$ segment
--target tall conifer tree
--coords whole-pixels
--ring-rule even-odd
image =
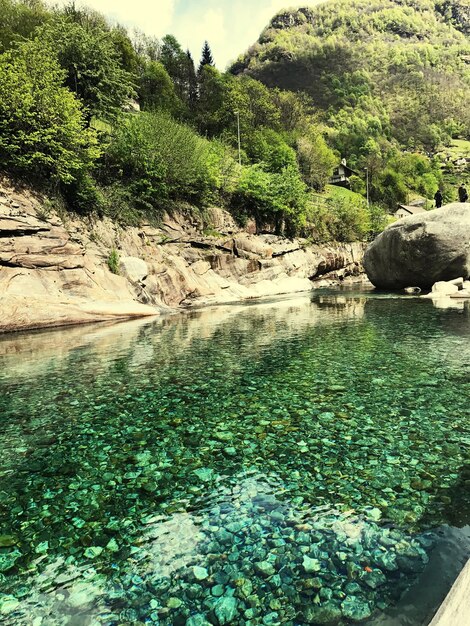
[[[198,70],[198,74],[200,74],[202,69],[205,65],[209,65],[214,66],[214,61],[210,47],[208,42],[206,40],[203,47],[201,59]]]

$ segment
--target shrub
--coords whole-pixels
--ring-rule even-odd
[[[287,236],[292,236],[300,231],[306,222],[306,216],[307,196],[306,187],[301,178],[297,168],[290,166],[285,168],[279,173],[268,172],[261,163],[243,169],[235,198],[236,202],[242,214],[254,216],[259,225],[273,225],[277,234],[284,232]]]
[[[359,202],[345,198],[337,198],[324,202],[317,202],[310,204],[308,212],[308,221],[313,231],[313,237],[316,242],[322,243],[334,240],[342,242],[363,241],[370,239],[383,230],[387,224],[387,215],[383,208],[377,205],[367,206],[366,202]]]
[[[109,270],[114,274],[119,275],[120,271],[119,270],[119,261],[120,263],[119,255],[116,249],[114,248],[113,247],[108,258],[107,263]]]
[[[139,208],[163,207],[171,200],[184,200],[203,205],[212,200],[222,184],[223,166],[220,149],[198,135],[189,127],[176,121],[163,111],[143,112],[137,116],[125,116],[115,127],[108,146],[103,164],[103,175],[109,182],[117,181],[128,187]]]

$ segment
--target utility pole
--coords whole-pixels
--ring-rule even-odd
[[[367,206],[369,206],[369,171],[368,167],[365,167],[366,177],[366,192],[367,202]]]
[[[234,112],[237,117],[237,124],[238,144],[238,158],[239,164],[241,167],[241,144],[240,123],[240,116],[239,111]]]

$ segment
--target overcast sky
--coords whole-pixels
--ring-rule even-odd
[[[148,35],[154,35],[160,38],[166,34],[174,34],[185,50],[188,47],[198,63],[204,39],[209,41],[217,67],[224,70],[227,64],[256,41],[261,31],[273,15],[282,8],[296,6],[309,6],[318,4],[323,0],[305,0],[301,2],[293,0],[76,0],[76,4],[89,6],[103,13],[110,18],[132,29],[136,27]],[[62,0],[49,0],[50,4],[63,4],[68,2]]]

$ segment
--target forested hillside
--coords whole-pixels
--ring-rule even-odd
[[[470,77],[470,46],[469,42],[470,4],[467,0],[331,0],[316,7],[282,12],[275,16],[258,41],[232,68],[233,73],[247,73],[269,85],[308,93],[315,105],[329,114],[328,120],[338,132],[335,142],[338,148],[346,151],[364,147],[365,138],[356,137],[356,145],[347,140],[345,130],[362,126],[372,138],[384,133],[408,147],[434,149],[456,132],[468,134],[470,126],[470,109],[468,105],[468,92]]]
[[[109,24],[101,14],[70,6],[50,9],[39,0],[0,0],[0,158],[4,172],[22,177],[48,193],[54,205],[71,211],[104,213],[125,224],[158,219],[162,212],[177,207],[200,212],[213,203],[223,205],[241,222],[254,216],[260,229],[268,228],[287,235],[302,234],[316,240],[352,240],[369,236],[383,226],[383,212],[415,192],[431,198],[443,178],[439,162],[425,153],[446,146],[452,137],[468,135],[468,43],[468,14],[463,3],[377,0],[372,2],[332,0],[314,10],[285,11],[274,18],[256,45],[225,74],[215,68],[209,43],[201,44],[201,59],[196,63],[171,34],[159,40]],[[345,156],[358,171],[369,167],[371,207],[359,196],[322,195],[334,166]],[[365,195],[364,174],[352,177],[353,190]]]
[[[400,167],[398,154],[390,158],[390,149],[396,146],[403,150],[432,154],[443,144],[448,144],[454,136],[468,137],[470,130],[469,90],[470,86],[470,2],[466,0],[331,0],[316,7],[282,11],[273,18],[254,46],[234,63],[231,70],[234,74],[252,76],[269,86],[305,93],[322,113],[321,118],[327,126],[330,145],[350,160],[352,166],[369,167],[373,176],[388,167],[403,175],[403,184],[409,183],[407,167]]]

